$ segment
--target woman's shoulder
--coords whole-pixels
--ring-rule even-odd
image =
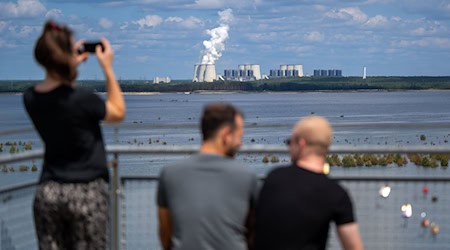
[[[29,101],[33,98],[34,94],[34,86],[30,86],[32,87],[27,88],[23,93],[22,97],[25,102],[25,103]]]

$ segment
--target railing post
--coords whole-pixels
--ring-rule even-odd
[[[113,212],[112,225],[112,250],[119,250],[119,217],[119,196],[120,188],[119,190],[118,163],[118,154],[114,152],[114,159],[112,163],[113,173],[112,187],[113,193],[113,209],[112,214]]]
[[[113,211],[112,212],[113,216],[112,221],[112,247],[111,245],[112,250],[120,250],[119,227],[119,197],[120,189],[119,185],[118,162],[118,153],[114,153],[113,155],[112,170],[113,168],[112,179],[113,203],[112,207]],[[114,127],[114,141],[117,145],[118,141],[118,127]]]

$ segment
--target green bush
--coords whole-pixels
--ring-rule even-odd
[[[345,167],[355,167],[356,165],[356,163],[353,157],[349,155],[345,155],[342,160],[342,165]]]
[[[278,163],[280,161],[278,157],[276,156],[272,156],[270,161],[272,162],[270,163]]]

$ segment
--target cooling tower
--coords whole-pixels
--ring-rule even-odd
[[[194,73],[193,82],[212,82],[216,79],[216,75],[215,66],[214,64],[196,64],[194,68]]]
[[[207,64],[206,66],[205,64],[205,69],[203,81],[206,82],[212,82],[216,79],[216,75],[215,66],[214,64]]]
[[[198,75],[198,70],[199,66],[197,63],[194,67],[194,71],[193,80],[191,81],[195,82],[199,82]]]
[[[198,82],[204,82],[204,78],[205,74],[206,66],[205,64],[201,64],[198,66],[197,75]]]
[[[301,65],[294,65],[294,70],[297,70],[298,71],[298,75],[299,77],[303,77],[304,75],[303,70],[303,66]]]
[[[253,70],[253,75],[255,78],[255,80],[259,80],[261,79],[261,75],[260,66],[261,65],[253,64],[250,69]]]

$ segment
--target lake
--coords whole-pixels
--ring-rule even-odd
[[[344,145],[359,145],[363,144],[378,145],[449,145],[450,129],[450,91],[371,91],[369,92],[309,92],[287,93],[216,93],[190,94],[178,93],[156,94],[126,94],[127,116],[120,129],[119,144],[140,145],[199,145],[200,141],[198,122],[203,107],[206,103],[220,101],[230,102],[240,108],[244,113],[246,126],[243,140],[244,144],[274,144],[281,145],[289,135],[292,127],[300,117],[312,114],[324,116],[332,123],[334,130],[333,144]],[[157,175],[161,167],[170,162],[187,156],[143,155],[120,156],[120,175]],[[334,167],[331,174],[336,176],[349,175],[432,175],[448,174],[445,168],[431,169],[419,168],[408,163],[407,167],[399,168],[395,166],[379,167],[342,168]],[[7,130],[31,126],[22,104],[21,94],[5,94],[0,96],[1,115],[0,130]],[[0,186],[37,179],[38,172],[15,172],[13,173],[0,173]],[[242,160],[260,175],[264,175],[275,164],[262,164],[262,155],[241,155],[237,158]],[[43,146],[35,132],[21,134],[1,135],[0,142],[15,141],[32,141],[34,150]],[[104,133],[106,143],[114,143],[113,129],[106,127]],[[282,162],[288,162],[290,158],[286,155],[277,155]],[[419,135],[426,135],[426,140],[421,140]],[[8,147],[4,147],[4,154],[8,153]]]
[[[203,106],[207,103],[217,101],[231,102],[245,113],[245,125],[244,144],[281,145],[289,135],[292,127],[299,118],[313,113],[324,116],[332,123],[334,130],[333,144],[342,145],[426,145],[448,145],[450,134],[450,91],[401,91],[395,92],[376,91],[372,92],[318,92],[296,93],[244,93],[186,94],[126,95],[127,117],[121,126],[117,144],[127,145],[200,145],[198,122]],[[389,182],[393,190],[389,198],[381,198],[378,194],[379,188],[388,183],[383,180],[375,181],[345,181],[341,182],[351,193],[366,249],[444,249],[450,244],[448,207],[448,184],[440,182],[427,183],[403,182]],[[155,198],[155,181],[125,181],[123,187],[122,211],[123,239],[128,249],[158,249]],[[349,168],[333,167],[330,174],[337,177],[348,176],[448,176],[448,169],[439,167],[435,168],[417,167],[410,163],[402,168],[393,165]],[[157,175],[162,167],[168,163],[189,156],[157,155],[120,155],[119,172],[121,176],[148,175]],[[0,130],[8,130],[32,126],[24,111],[20,95],[0,95],[1,110]],[[24,231],[31,235],[26,241],[18,240],[12,244],[24,242],[25,246],[16,249],[29,249],[36,244],[33,234],[30,209],[13,210],[16,217],[4,216],[6,228],[15,229],[19,236]],[[0,187],[36,180],[40,171],[0,173]],[[240,154],[237,158],[261,176],[278,164],[263,164],[261,154]],[[34,131],[21,134],[1,135],[0,142],[15,141],[32,141],[34,150],[43,146]],[[431,220],[441,225],[441,234],[437,236],[431,235],[428,229],[420,227],[420,212],[426,212]],[[11,201],[10,206],[15,209],[16,203],[26,207],[31,206],[33,189],[18,193],[25,196]],[[413,203],[414,215],[407,221],[400,216],[400,206],[407,202]],[[115,143],[113,128],[106,126],[103,131],[106,143]],[[332,230],[328,249],[341,249]],[[422,185],[429,185],[430,193],[426,198],[421,191]],[[289,156],[276,154],[285,165],[289,160]],[[3,154],[8,154],[9,146],[3,146]],[[27,164],[31,166],[31,161],[13,165]],[[18,220],[23,227],[16,227]],[[431,201],[436,195],[438,202]],[[425,136],[426,140],[421,140],[421,135]],[[39,166],[40,161],[34,163]]]

